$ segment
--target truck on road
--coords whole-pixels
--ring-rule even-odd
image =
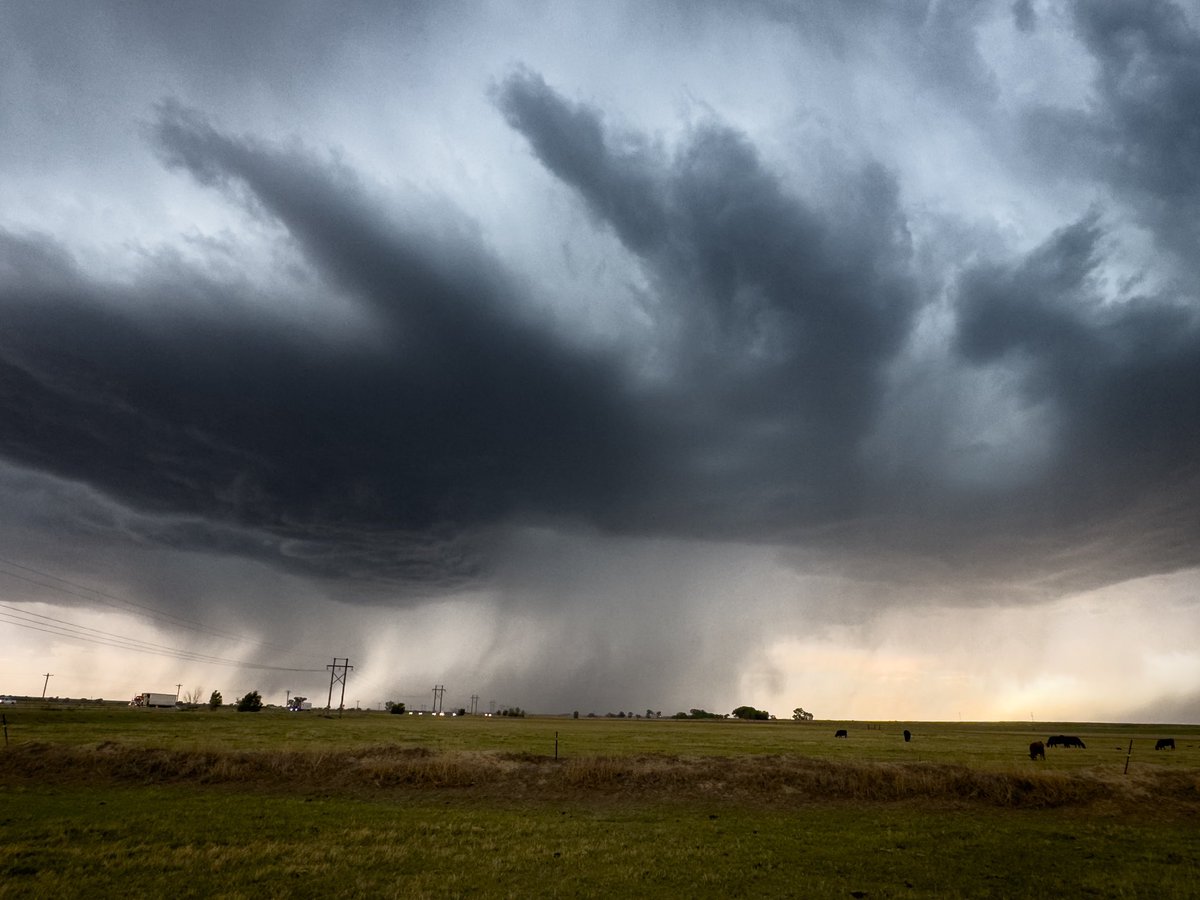
[[[135,696],[129,706],[138,707],[167,707],[174,708],[177,704],[177,698],[175,694],[150,692],[145,692]]]

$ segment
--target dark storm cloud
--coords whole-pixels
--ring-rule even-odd
[[[495,90],[496,101],[511,124],[525,135],[542,163],[580,196],[601,224],[608,227],[643,264],[656,286],[658,322],[673,369],[658,420],[669,424],[663,437],[690,482],[678,502],[697,501],[708,529],[748,524],[753,532],[851,507],[860,478],[853,452],[871,424],[880,399],[883,370],[905,339],[915,304],[907,267],[910,247],[893,177],[875,164],[843,176],[836,215],[789,195],[744,135],[715,121],[697,127],[671,155],[638,135],[607,127],[599,110],[564,99],[533,72],[516,71]]]
[[[1023,258],[971,264],[948,295],[957,308],[953,366],[1014,372],[1023,404],[1051,406],[1058,429],[1049,464],[983,508],[973,490],[874,469],[863,445],[876,437],[921,308],[908,223],[896,174],[876,162],[835,164],[813,155],[815,192],[806,196],[784,185],[748,135],[710,115],[672,144],[611,123],[596,106],[573,101],[523,67],[492,88],[492,101],[548,173],[562,182],[645,274],[655,356],[649,363],[572,344],[534,316],[513,275],[451,211],[418,220],[345,163],[295,142],[282,145],[224,130],[175,101],[161,104],[147,133],[163,161],[268,226],[281,226],[321,290],[355,305],[363,321],[334,336],[286,316],[287,298],[193,265],[152,259],[131,283],[104,283],[84,274],[55,240],[31,234],[0,234],[1,301],[10,327],[0,339],[0,452],[13,464],[90,484],[138,512],[123,524],[162,544],[261,557],[310,572],[370,574],[437,585],[489,569],[487,531],[513,521],[575,522],[613,532],[837,545],[850,561],[937,550],[956,560],[990,543],[1021,564],[1042,551],[1027,545],[1052,533],[1075,545],[1133,530],[1165,536],[1173,564],[1195,563],[1186,523],[1146,529],[1167,507],[1149,502],[1130,523],[1130,504],[1194,483],[1198,342],[1191,297],[1101,302],[1094,285],[1105,255],[1103,216],[1084,218]],[[969,33],[981,14],[977,8],[942,22],[950,55],[985,96],[987,81]],[[1175,62],[1166,93],[1186,98],[1187,64]],[[1163,563],[1161,551],[1128,563],[1131,574]]]
[[[1095,563],[1102,570],[1136,546],[1137,565],[1168,570],[1196,563],[1197,521],[1186,511],[1200,501],[1200,474],[1194,449],[1200,445],[1200,319],[1192,298],[1134,298],[1114,303],[1101,300],[1097,270],[1102,263],[1103,228],[1093,215],[1055,233],[1047,242],[1013,264],[980,266],[968,271],[960,286],[957,349],[973,365],[998,365],[1017,373],[1025,403],[1051,406],[1059,443],[1054,460],[1029,492],[1018,492],[1023,508],[1014,518],[1036,528],[1049,528],[1061,540],[1071,533],[1081,543],[1093,541],[1106,548]]]
[[[437,229],[408,230],[386,212],[351,170],[296,147],[281,148],[219,131],[202,116],[171,102],[161,106],[151,134],[165,161],[259,216],[282,224],[329,289],[355,297],[370,315],[372,338],[358,343],[322,339],[296,324],[232,313],[247,302],[208,307],[195,298],[245,290],[185,268],[150,273],[128,291],[159,303],[115,303],[116,287],[89,283],[50,239],[7,235],[5,303],[15,327],[4,341],[5,456],[21,465],[87,481],[141,510],[199,517],[187,526],[162,526],[159,540],[230,550],[230,536],[207,519],[263,529],[269,536],[247,552],[285,556],[287,563],[355,569],[358,556],[395,551],[399,561],[383,568],[400,575],[470,574],[477,558],[454,542],[513,516],[575,519],[625,531],[752,536],[819,516],[850,501],[859,474],[852,456],[879,400],[881,369],[903,341],[913,302],[903,271],[907,245],[893,181],[872,166],[848,179],[838,227],[784,192],[743,135],[714,123],[700,130],[670,159],[635,139],[616,154],[594,111],[572,107],[527,72],[505,83],[498,100],[655,274],[666,341],[666,373],[651,387],[634,385],[612,360],[568,346],[525,316],[502,267],[462,233],[436,239]],[[439,534],[437,555],[423,550]]]
[[[1036,13],[1033,8],[1031,0],[1015,0],[1011,7],[1014,23],[1018,30],[1024,33],[1029,33],[1035,31],[1037,20]]]
[[[1100,177],[1117,198],[1134,205],[1142,224],[1154,230],[1163,247],[1174,249],[1195,276],[1195,249],[1200,240],[1200,132],[1195,111],[1200,107],[1200,36],[1177,4],[1142,0],[1128,3],[1079,2],[1073,7],[1076,31],[1097,64],[1094,101],[1085,110],[1039,109],[1031,111],[1026,125],[1031,138],[1068,177]]]
[[[1021,259],[970,267],[959,283],[957,349],[972,365],[997,366],[1017,375],[1023,404],[1051,409],[1056,431],[1054,458],[1030,490],[1014,493],[1012,519],[1049,534],[1065,555],[1092,545],[1092,565],[1099,578],[1119,578],[1122,572],[1168,570],[1196,564],[1197,522],[1190,512],[1200,500],[1200,471],[1195,452],[1200,436],[1200,297],[1195,288],[1196,248],[1200,241],[1200,135],[1194,111],[1200,107],[1200,37],[1176,4],[1146,3],[1077,3],[1073,8],[1075,30],[1097,65],[1091,100],[1085,109],[1036,108],[1024,119],[1031,146],[1064,176],[1096,183],[1102,207],[1057,232]],[[1148,236],[1150,254],[1138,260],[1144,271],[1130,271],[1129,260],[1113,259],[1129,210]]]
[[[397,551],[404,576],[405,551],[417,551],[440,533],[452,538],[521,512],[586,515],[637,481],[625,472],[639,427],[617,401],[619,383],[612,365],[558,344],[533,326],[502,314],[504,279],[474,247],[462,245],[444,260],[386,224],[348,174],[295,151],[282,152],[219,134],[196,116],[167,106],[158,121],[156,136],[167,157],[206,184],[224,185],[284,224],[325,278],[370,306],[378,339],[341,344],[281,323],[187,303],[204,274],[172,287],[150,277],[132,292],[155,292],[159,305],[132,311],[106,295],[117,289],[87,283],[52,240],[2,235],[6,332],[3,342],[3,455],[14,462],[90,483],[143,510],[214,518],[253,526],[290,539],[291,557],[320,563],[328,542],[353,557],[355,543],[373,541],[380,553]],[[420,553],[411,563],[421,577],[431,576]],[[436,558],[433,568],[462,569],[452,559]],[[163,540],[187,540],[177,525]]]

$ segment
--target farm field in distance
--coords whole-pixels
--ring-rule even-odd
[[[187,896],[724,896],[1011,897],[1064,889],[1076,896],[1189,897],[1200,879],[1200,727],[1061,723],[900,723],[397,716],[375,711],[246,713],[28,704],[5,707],[7,738],[0,764],[0,897]],[[1059,733],[1082,737],[1087,750],[1049,748],[1045,762],[1028,760],[1028,743]],[[1177,750],[1154,751],[1160,737],[1174,737]]]

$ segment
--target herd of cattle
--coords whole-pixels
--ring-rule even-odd
[[[1039,740],[1032,742],[1029,746],[1030,760],[1046,760],[1045,752],[1047,747],[1052,748],[1060,747],[1070,749],[1074,748],[1086,749],[1086,745],[1080,737],[1069,735],[1054,735],[1047,738],[1045,742]],[[1156,741],[1155,750],[1175,750],[1175,740],[1171,738],[1161,738]],[[836,729],[834,738],[848,739],[848,729]],[[912,737],[911,732],[907,728],[903,732],[904,742],[910,742]]]
[[[1048,737],[1045,742],[1039,741],[1032,742],[1029,747],[1030,760],[1045,759],[1045,751],[1047,747],[1052,748],[1056,747],[1086,749],[1084,742],[1078,737],[1065,735],[1056,735]],[[1175,751],[1175,742],[1173,738],[1161,738],[1156,741],[1155,750],[1169,749]]]

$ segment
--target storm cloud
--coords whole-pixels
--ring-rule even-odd
[[[1200,562],[1200,299],[1196,292],[1200,22],[1171,2],[1025,4],[910,4],[882,13],[761,4],[742,17],[721,5],[547,11],[566,44],[539,37],[526,18],[416,6],[338,18],[319,5],[225,8],[239,40],[215,41],[215,20],[139,4],[79,10],[72,66],[49,67],[57,33],[35,9],[10,8],[3,116],[26,138],[0,153],[12,199],[0,213],[0,482],[10,503],[0,526],[30,565],[123,591],[168,614],[215,611],[267,631],[289,602],[268,587],[273,572],[296,598],[294,613],[318,619],[347,609],[347,642],[382,659],[376,611],[427,635],[431,610],[455,611],[466,648],[444,647],[413,679],[448,670],[548,705],[619,702],[653,672],[672,701],[708,671],[721,698],[752,687],[779,696],[811,641],[892,642],[874,627],[910,612],[1074,608],[1123,585],[1191,578]],[[80,604],[83,597],[23,584],[27,602]],[[1128,710],[1191,708],[1162,694],[1129,698]],[[1197,614],[1186,589],[1169,604],[1176,624]],[[542,651],[558,689],[526,665]],[[621,47],[621,65],[605,70],[603,47]],[[1043,86],[1026,58],[1047,58]],[[762,47],[757,68],[737,48]]]

